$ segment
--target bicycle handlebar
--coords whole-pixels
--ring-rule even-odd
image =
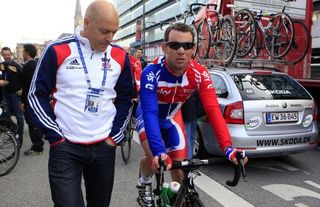
[[[201,159],[195,159],[180,161],[173,160],[171,169],[188,169],[194,167],[198,167],[208,165],[214,165],[214,161],[213,157],[208,159],[199,160]],[[239,164],[238,165],[234,165],[234,176],[232,180],[225,181],[227,182],[225,183],[229,186],[233,187],[237,185],[240,179],[241,173],[243,177],[245,182],[247,182],[246,171],[245,172],[244,160],[242,154],[242,152],[238,152],[237,156],[236,157]]]
[[[236,156],[237,162],[238,160],[238,165],[234,165],[234,177],[232,181],[229,180],[227,181],[226,182],[227,185],[233,187],[237,185],[240,179],[240,175],[241,173],[243,177],[245,182],[247,182],[246,174],[242,152],[238,152]]]
[[[190,6],[190,11],[188,12],[193,13],[193,7],[196,6],[206,6],[208,10],[211,6],[214,7],[214,10],[218,9],[217,8],[217,4],[210,4],[196,3],[192,3]]]

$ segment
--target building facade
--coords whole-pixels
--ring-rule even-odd
[[[121,46],[128,46],[136,48],[139,47],[143,48],[146,57],[149,62],[156,57],[163,54],[161,48],[161,43],[163,40],[164,31],[168,24],[181,19],[185,11],[187,11],[188,7],[191,3],[203,3],[207,1],[203,0],[175,0],[177,1],[169,0],[116,0],[115,5],[120,17],[120,28],[114,37],[115,42]]]

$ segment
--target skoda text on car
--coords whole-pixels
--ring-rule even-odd
[[[245,150],[249,157],[265,157],[280,156],[298,153],[317,147],[318,131],[316,118],[317,110],[313,99],[309,93],[297,82],[292,78],[284,73],[263,70],[243,69],[237,69],[210,70],[211,77],[214,85],[222,113],[226,121],[233,142],[233,146]],[[213,138],[214,134],[212,129],[204,117],[198,121],[197,135],[201,140],[198,139],[199,154],[206,152],[210,154],[222,154],[215,139]]]

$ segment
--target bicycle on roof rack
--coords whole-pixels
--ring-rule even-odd
[[[272,58],[280,58],[286,55],[289,51],[291,47],[294,40],[295,33],[293,21],[289,15],[285,11],[286,6],[283,6],[281,12],[276,13],[272,13],[264,11],[259,10],[241,9],[235,13],[235,19],[237,30],[238,42],[239,46],[237,52],[237,57],[246,57],[254,48],[253,54],[254,58],[258,56],[261,49],[265,49],[268,55]],[[267,26],[264,26],[263,21],[267,22]],[[235,7],[229,4],[228,7]]]
[[[153,198],[154,196],[152,207],[178,207],[182,206],[191,207],[203,207],[204,205],[200,198],[199,199],[199,194],[196,190],[194,183],[194,178],[201,175],[198,169],[202,166],[214,165],[214,159],[203,159],[193,158],[193,159],[181,161],[177,161],[173,160],[172,169],[182,169],[184,173],[184,178],[173,200],[169,199],[163,192],[164,186],[164,175],[165,167],[163,161],[159,160],[160,167],[156,176],[156,186],[153,190]],[[237,185],[239,181],[242,173],[245,182],[247,182],[246,174],[245,170],[244,161],[242,157],[242,152],[238,152],[237,157],[239,165],[234,165],[234,175],[233,179],[226,182],[227,185],[233,187]],[[144,206],[143,202],[139,202],[139,197],[137,200],[140,206]]]

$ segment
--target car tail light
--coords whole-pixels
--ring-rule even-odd
[[[224,116],[226,123],[233,124],[244,124],[244,115],[243,102],[239,101],[241,102],[237,102],[227,105],[224,114]]]
[[[316,121],[318,120],[318,103],[315,99],[314,102],[314,109],[313,120]]]

